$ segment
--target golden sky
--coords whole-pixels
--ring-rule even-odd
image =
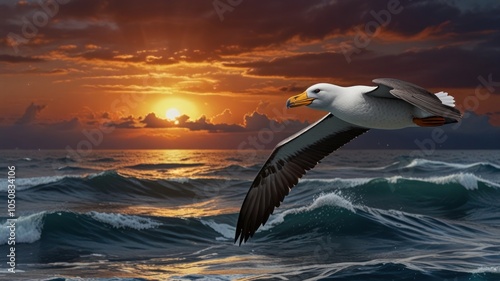
[[[324,113],[305,108],[287,110],[284,105],[288,97],[300,93],[313,83],[326,82],[346,86],[354,84],[371,85],[374,78],[390,77],[408,81],[437,92],[443,90],[455,96],[458,106],[473,112],[460,134],[477,135],[474,129],[490,135],[500,127],[500,31],[500,8],[497,1],[483,1],[479,4],[468,1],[247,1],[186,1],[80,0],[12,1],[0,0],[0,98],[0,134],[0,148],[83,148],[90,143],[93,148],[235,148],[250,146],[251,137],[257,138],[259,146],[272,147],[276,142],[321,117]]]

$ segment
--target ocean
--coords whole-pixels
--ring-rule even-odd
[[[500,280],[500,151],[473,150],[433,151],[426,154],[400,150],[343,150],[333,153],[302,179],[268,221],[247,243],[240,246],[234,243],[235,226],[240,206],[254,177],[271,151],[201,150],[95,150],[84,155],[73,154],[63,150],[2,150],[0,154],[0,280],[326,280]],[[15,202],[9,213],[8,174],[15,178]],[[14,238],[15,244],[13,257],[10,243]],[[12,218],[16,218],[12,235]]]

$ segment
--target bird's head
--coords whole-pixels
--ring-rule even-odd
[[[301,94],[290,97],[287,101],[287,107],[290,108],[302,106],[308,106],[312,108],[319,109],[325,109],[332,105],[334,100],[339,93],[341,87],[334,85],[326,83],[319,83],[311,86]]]

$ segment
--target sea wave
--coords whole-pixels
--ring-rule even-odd
[[[66,178],[80,178],[80,176],[74,175],[68,175],[64,176],[47,176],[41,177],[21,178],[17,178],[16,181],[16,190],[19,191],[25,190],[31,188],[35,186],[47,184],[55,182],[62,180]],[[1,187],[0,185],[0,192],[6,192],[7,190],[7,186],[2,185]]]
[[[101,177],[112,177],[119,174],[115,171],[105,171],[96,173],[92,173],[81,175],[62,175],[48,176],[38,177],[20,178],[16,178],[16,190],[20,191],[32,188],[62,181],[67,180],[86,180]],[[72,169],[80,170],[85,168],[72,167],[68,166],[65,166],[60,169],[63,170],[74,170]],[[0,186],[0,192],[4,192],[7,191],[6,186]]]
[[[145,230],[159,227],[163,224],[150,218],[138,216],[113,213],[105,213],[92,211],[87,213],[81,214],[70,212],[48,212],[45,211],[17,218],[15,225],[16,229],[16,243],[33,243],[41,239],[42,231],[50,232],[58,230],[60,225],[69,225],[70,227],[82,227],[83,232],[86,228],[90,233],[95,228],[96,222],[111,226],[112,228],[121,229]],[[6,221],[0,225],[0,245],[7,244],[10,232],[9,225],[9,221]],[[49,220],[49,226],[46,225]]]
[[[394,176],[383,178],[378,177],[372,178],[344,178],[322,179],[301,179],[299,182],[335,186],[338,188],[350,188],[362,186],[379,182],[383,182],[391,184],[399,184],[399,186],[404,187],[405,183],[413,182],[432,183],[438,185],[457,184],[468,190],[475,190],[482,186],[486,186],[496,188],[500,188],[500,184],[482,178],[471,173],[456,173],[442,176],[424,177],[414,177]]]
[[[463,170],[465,169],[478,168],[486,168],[496,170],[500,170],[500,166],[492,163],[486,162],[482,162],[468,163],[468,164],[448,162],[418,158],[410,160],[412,161],[403,167],[407,168],[428,167],[436,168],[437,167],[445,167]]]
[[[353,204],[347,199],[340,196],[336,193],[329,193],[325,194],[321,194],[314,200],[312,204],[305,206],[289,209],[277,214],[269,220],[269,222],[258,231],[265,231],[270,229],[277,225],[282,223],[285,221],[285,217],[291,215],[295,215],[303,213],[309,213],[316,209],[327,206],[332,207],[342,208],[354,213],[356,212]]]
[[[352,199],[337,193],[333,192],[321,194],[308,205],[287,209],[271,216],[268,222],[257,231],[266,241],[268,236],[275,238],[280,238],[307,235],[312,231],[316,233],[329,233],[333,235],[367,235],[383,239],[393,239],[403,241],[410,241],[422,243],[426,241],[440,241],[446,244],[451,234],[456,239],[474,239],[478,237],[486,237],[492,232],[485,228],[475,228],[460,220],[451,220],[418,213],[387,208],[370,206],[360,203],[354,203]],[[211,226],[215,230],[222,225]]]
[[[433,173],[437,172],[444,173],[456,173],[460,172],[467,173],[475,173],[479,174],[484,173],[488,174],[500,172],[500,165],[493,163],[487,162],[459,163],[433,160],[422,158],[399,157],[396,161],[386,165],[374,166],[339,166],[334,168],[333,170],[348,171],[357,171],[359,172],[364,171],[372,173],[374,172],[395,173],[402,173],[423,174],[431,172]]]
[[[42,231],[43,225],[43,218],[47,212],[41,212],[26,216],[22,216],[16,219],[15,224],[15,234],[16,232],[15,241],[17,243],[32,243],[40,239]],[[10,221],[6,221],[0,225],[0,245],[4,245],[7,244],[8,240],[11,230],[9,229],[10,225]]]
[[[83,167],[75,166],[62,166],[57,168],[58,171],[81,171],[79,172],[86,171],[96,171],[93,169]]]
[[[63,157],[48,157],[44,158],[44,162],[63,162],[65,163],[70,162],[75,163],[79,161],[75,160],[68,155],[69,156]]]
[[[500,222],[487,215],[499,211],[495,206],[500,197],[500,184],[490,181],[469,173],[459,173],[449,175],[424,178],[395,176],[378,178],[330,179],[314,179],[304,180],[299,183],[297,190],[293,190],[285,201],[294,204],[306,204],[310,198],[320,192],[335,192],[351,199],[353,203],[379,208],[403,210],[441,218],[456,219],[474,219],[469,214],[485,213],[481,218],[485,224],[500,224]]]
[[[140,217],[138,216],[128,215],[113,213],[102,213],[100,212],[92,211],[86,214],[98,221],[108,224],[115,228],[130,228],[138,230],[141,230],[155,228],[161,226],[162,224],[149,218]]]
[[[444,176],[440,176],[424,178],[412,178],[414,177],[405,178],[400,176],[396,176],[388,178],[388,182],[393,184],[397,183],[401,181],[416,181],[423,182],[432,183],[440,185],[453,184],[459,184],[468,190],[477,190],[481,184],[491,187],[500,188],[500,184],[487,180],[470,173],[458,173]]]
[[[230,240],[234,238],[234,234],[236,229],[236,227],[225,223],[218,223],[213,220],[207,220],[201,219],[200,222],[204,225],[211,228],[213,230],[218,233],[222,235],[221,237],[217,237],[214,239],[219,240]]]
[[[88,161],[88,162],[97,163],[107,163],[116,162],[118,161],[114,158],[110,157],[106,157],[102,158],[94,159]]]
[[[206,185],[209,180],[193,180],[180,178],[161,180],[154,180],[144,179],[123,175],[115,171],[111,170],[98,173],[93,173],[85,175],[73,175],[42,177],[26,178],[20,178],[16,180],[17,186],[17,191],[30,192],[33,200],[41,196],[51,196],[55,193],[62,195],[66,195],[77,196],[78,200],[82,200],[86,197],[92,200],[93,194],[97,193],[104,194],[114,194],[118,197],[144,196],[154,198],[172,198],[187,197],[191,198],[196,195],[195,191]],[[94,198],[101,201],[104,198]]]

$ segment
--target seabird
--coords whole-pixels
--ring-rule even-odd
[[[284,198],[306,172],[316,166],[321,159],[370,129],[399,129],[409,127],[433,127],[460,121],[462,117],[461,112],[455,108],[454,98],[444,92],[434,94],[414,84],[391,78],[379,78],[372,80],[377,86],[357,86],[345,87],[324,83],[315,84],[299,95],[290,97],[287,101],[287,108],[304,106],[328,112],[328,114],[313,124],[282,141],[275,147],[270,156],[258,173],[251,186],[242,204],[237,224],[235,236],[235,243],[239,240],[239,244],[248,240],[260,226],[265,224],[275,207],[279,207]]]

